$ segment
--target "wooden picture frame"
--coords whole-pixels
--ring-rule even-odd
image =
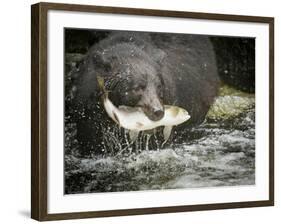
[[[75,219],[101,217],[118,216],[149,214],[193,211],[251,207],[270,206],[274,206],[274,18],[268,17],[229,15],[217,14],[174,11],[168,11],[132,8],[124,8],[82,5],[47,3],[39,3],[31,6],[31,38],[32,42],[31,49],[31,75],[32,79],[31,84],[31,128],[32,139],[31,144],[31,187],[31,218],[41,221],[67,219]],[[47,51],[48,47],[48,14],[49,10],[58,11],[89,13],[118,14],[122,15],[145,16],[172,18],[181,18],[196,19],[214,21],[242,22],[265,24],[269,25],[269,109],[269,142],[268,151],[269,155],[268,192],[268,200],[244,201],[240,202],[218,203],[169,206],[121,209],[94,211],[51,213],[48,212],[48,116],[48,77],[47,73],[48,67],[47,63],[48,59]]]

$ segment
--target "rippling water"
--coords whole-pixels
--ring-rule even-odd
[[[255,184],[255,113],[254,96],[237,91],[227,87],[223,87],[219,96],[210,110],[205,122],[199,126],[190,130],[189,133],[192,133],[192,138],[182,144],[175,144],[160,150],[146,150],[136,153],[126,149],[126,153],[122,153],[100,157],[94,156],[91,158],[79,158],[71,151],[76,138],[66,138],[65,173],[65,193],[101,192],[126,191],[164,189],[225,186],[242,185],[250,185]],[[68,130],[70,137],[72,132],[70,127]]]

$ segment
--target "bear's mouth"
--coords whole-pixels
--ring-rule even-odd
[[[145,106],[143,107],[142,108],[142,109],[145,114],[149,119],[153,121],[157,121],[161,120],[164,116],[164,108],[153,108]]]

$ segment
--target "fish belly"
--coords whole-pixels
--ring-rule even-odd
[[[124,128],[130,130],[135,130],[140,131],[149,130],[154,128],[158,126],[154,122],[150,120],[143,114],[139,112],[135,113],[123,113],[120,117],[119,115],[120,121],[120,125]]]

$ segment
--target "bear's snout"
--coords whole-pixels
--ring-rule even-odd
[[[155,112],[153,113],[156,119],[158,120],[160,117],[160,119],[163,118],[164,114],[164,111],[162,110],[155,110],[157,111],[153,111]]]
[[[138,106],[140,106],[148,118],[153,121],[157,121],[162,119],[164,115],[164,107],[158,95],[156,90],[152,88],[149,88],[149,91],[145,91],[142,95],[142,97],[140,101],[139,102]]]
[[[142,109],[148,118],[153,121],[157,121],[162,119],[164,115],[164,109],[162,105],[161,108],[154,108],[153,105],[145,105]]]

